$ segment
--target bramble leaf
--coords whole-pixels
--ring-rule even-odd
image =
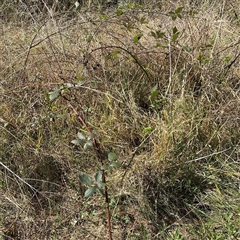
[[[86,135],[82,133],[78,132],[77,135],[78,138],[82,140],[85,140],[86,139]]]
[[[80,174],[79,177],[79,179],[81,182],[82,183],[89,186],[93,186],[92,185],[94,181],[93,180],[89,175],[85,174]]]
[[[97,186],[98,191],[103,195],[104,195],[104,190],[100,187]]]
[[[86,198],[91,196],[96,192],[97,186],[93,186],[95,187],[89,187],[91,188],[87,189],[84,195],[85,198],[86,196]]]
[[[96,137],[97,136],[93,133],[91,134],[87,137],[87,140],[89,141]]]
[[[117,155],[115,153],[111,152],[109,153],[108,154],[108,160],[111,161],[115,161],[117,159]]]
[[[80,77],[76,80],[79,81],[79,82],[75,84],[75,87],[79,87],[83,85],[85,82],[84,81],[80,81],[81,79],[81,77]]]
[[[95,174],[95,179],[97,183],[101,183],[102,179],[102,173],[103,172],[99,171]]]
[[[103,170],[108,170],[109,169],[109,165],[105,164],[100,168]]]
[[[120,163],[116,161],[112,163],[111,166],[114,167],[118,168],[121,167],[121,163]]]
[[[58,89],[54,91],[48,93],[49,97],[49,100],[52,101],[56,99],[59,95],[59,90]]]
[[[102,183],[101,182],[97,183],[97,186],[100,188],[102,188],[106,186],[106,183]]]
[[[93,143],[91,141],[87,141],[84,145],[83,149],[84,147],[84,150],[88,150],[88,149],[93,147]]]
[[[76,140],[73,140],[70,142],[76,145],[80,145],[82,141],[79,139],[74,139]]]

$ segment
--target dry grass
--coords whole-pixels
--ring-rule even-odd
[[[18,11],[23,22],[2,24],[0,44],[0,143],[1,179],[0,216],[2,239],[60,239],[107,239],[104,201],[98,194],[88,200],[83,198],[85,188],[78,180],[77,175],[81,172],[94,173],[98,168],[95,152],[86,152],[70,143],[78,131],[86,131],[63,99],[59,98],[52,102],[47,99],[47,93],[56,87],[83,82],[81,87],[70,87],[63,93],[84,117],[100,143],[103,152],[115,151],[123,167],[107,177],[110,193],[114,239],[240,239],[239,186],[240,182],[239,145],[240,106],[239,101],[240,79],[239,56],[239,15],[237,1],[203,1],[197,6],[190,5],[190,1],[185,2],[181,19],[171,20],[168,12],[182,6],[181,2],[163,5],[161,10],[129,9],[120,16],[109,10],[106,15],[94,12],[80,11],[69,19],[69,13],[52,15],[47,18],[35,17],[31,24]],[[174,26],[179,30],[179,38],[175,41],[170,41]],[[165,37],[157,39],[150,34],[157,31],[165,32]],[[138,43],[133,42],[137,34],[142,35]]]

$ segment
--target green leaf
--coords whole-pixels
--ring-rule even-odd
[[[117,155],[115,153],[111,152],[109,153],[108,154],[108,160],[111,161],[115,161],[117,159]]]
[[[110,53],[109,55],[107,55],[105,56],[105,60],[110,60],[112,57]]]
[[[165,36],[165,32],[157,31],[155,32],[151,31],[151,35],[155,38],[163,38]]]
[[[79,87],[83,85],[85,82],[84,81],[80,81],[81,79],[81,77],[80,77],[76,80],[79,82],[75,84],[75,87]]]
[[[110,17],[107,15],[102,15],[101,14],[100,19],[108,19]]]
[[[93,36],[91,35],[85,35],[84,37],[89,44],[93,39]]]
[[[156,32],[157,34],[157,38],[162,38],[166,35],[164,34],[166,33],[160,31]]]
[[[154,102],[152,101],[155,101],[157,96],[159,92],[157,88],[158,88],[157,85],[155,86],[151,89],[150,100],[150,101]]]
[[[127,28],[127,30],[131,32],[133,27],[133,25],[132,24],[127,22],[128,23],[124,22],[123,21],[123,26]]]
[[[79,145],[83,142],[79,139],[74,139],[76,140],[73,140],[70,142],[76,145]]]
[[[129,236],[134,238],[138,239],[141,239],[142,237],[142,235],[133,234]]]
[[[134,5],[129,3],[129,5],[128,3],[125,7],[128,9],[132,9],[134,6]]]
[[[162,44],[158,42],[157,42],[155,46],[153,47],[157,48],[162,47]]]
[[[149,66],[148,66],[144,67],[144,69],[145,71],[149,71],[150,70]]]
[[[59,90],[58,89],[54,91],[48,93],[49,97],[49,100],[52,101],[56,99],[59,95]]]
[[[86,135],[82,133],[78,132],[77,135],[77,137],[81,140],[85,140],[86,139]]]
[[[97,183],[97,186],[100,188],[102,188],[106,186],[106,183],[102,183],[101,182]]]
[[[76,0],[75,4],[74,4],[76,9],[78,9],[78,8],[80,5],[81,4],[77,1]]]
[[[94,181],[93,180],[89,175],[85,174],[79,174],[79,179],[81,182],[82,183],[89,186],[93,186],[92,185]]]
[[[57,106],[52,104],[51,106],[51,110],[55,111],[56,109],[57,111]]]
[[[158,86],[156,85],[151,89],[151,93],[156,91],[158,88]]]
[[[176,26],[172,29],[173,33],[174,34],[178,32],[178,31],[177,27]]]
[[[148,22],[144,21],[147,19],[144,17],[143,16],[140,20],[141,24],[144,24]]]
[[[93,186],[95,187],[89,187],[91,188],[87,189],[84,195],[85,198],[86,196],[86,198],[91,196],[96,192],[97,186]]]
[[[121,52],[119,51],[121,50],[117,50],[111,53],[112,58],[113,57],[114,57]]]
[[[70,83],[68,83],[66,85],[62,85],[60,86],[59,90],[63,91],[63,92],[65,91],[68,90],[68,86],[73,87],[73,84]],[[69,85],[70,84],[70,85]],[[67,85],[68,85],[68,86]]]
[[[46,92],[45,96],[46,94],[46,99],[49,104],[50,100],[50,97],[49,92]]]
[[[193,50],[191,47],[186,46],[182,46],[182,49],[185,51],[189,52]]]
[[[178,14],[182,12],[183,8],[184,7],[180,7],[176,9],[175,12],[176,13]]]
[[[96,137],[97,136],[93,133],[91,134],[87,137],[87,140],[89,141]]]
[[[151,35],[155,38],[157,38],[157,36],[155,32],[151,31]]]
[[[88,149],[93,147],[93,143],[89,141],[88,141],[84,144],[84,148],[83,146],[84,150],[88,150]]]
[[[67,115],[65,114],[57,114],[56,116],[57,118],[66,119],[67,117]]]
[[[133,234],[129,236],[137,239],[142,239],[142,235]]]
[[[182,15],[181,14],[177,14],[177,17],[181,19],[182,19]]]
[[[123,14],[123,10],[120,8],[118,9],[117,9],[116,13],[118,16]]]
[[[134,59],[136,58],[131,57],[128,59],[133,62],[137,61]]]
[[[206,46],[204,47],[208,48],[212,48],[213,46],[213,44],[209,43],[211,44],[206,44]]]
[[[153,131],[153,128],[151,126],[147,126],[149,127],[144,128],[144,131],[148,133]]]
[[[224,62],[228,62],[232,59],[231,58],[230,56],[226,56],[223,60]]]
[[[201,62],[203,60],[203,56],[204,55],[200,54],[199,55],[197,58],[197,60]]]
[[[155,101],[155,100],[157,96],[159,91],[157,90],[156,90],[152,92],[150,96],[150,99],[152,102]]]
[[[97,186],[98,191],[104,196],[104,189],[103,191],[102,187],[99,187]]]
[[[95,179],[97,183],[100,182],[101,184],[102,180],[102,173],[103,172],[99,171],[95,174]]]
[[[139,42],[139,41],[143,35],[142,34],[138,34],[134,36],[133,41],[135,44]]]
[[[64,87],[66,88],[66,89],[75,87],[75,85],[71,83],[65,83]],[[61,90],[63,90],[65,89],[61,87]]]
[[[179,33],[176,33],[172,35],[172,40],[175,41],[178,39],[179,35]]]
[[[135,20],[136,19],[137,21],[141,21],[140,20],[137,16],[133,16]]]
[[[120,163],[116,161],[115,161],[110,165],[113,167],[120,168],[121,167],[121,163]]]
[[[108,170],[109,169],[109,165],[105,164],[100,168],[103,170]]]
[[[107,60],[109,60],[117,56],[120,52],[120,50],[115,50],[117,51],[114,51],[110,54],[106,55],[105,58]]]

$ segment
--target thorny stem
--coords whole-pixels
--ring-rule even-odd
[[[109,205],[108,189],[106,183],[106,174],[104,169],[102,169],[102,183],[106,184],[105,185],[104,189],[105,195],[106,211],[108,226],[108,232],[109,240],[113,240],[112,235],[111,216]],[[80,121],[90,134],[91,134],[91,131],[84,119],[78,112],[74,107],[72,104],[65,96],[61,95],[68,105],[76,115],[79,121]],[[101,167],[105,164],[103,164],[102,154],[98,143],[96,139],[97,138],[93,138],[94,149],[97,155],[99,163],[100,163]]]

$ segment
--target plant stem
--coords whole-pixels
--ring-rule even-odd
[[[106,183],[106,173],[104,169],[102,169],[102,183],[106,184],[105,185],[104,189],[105,193],[106,212],[106,214],[108,225],[108,232],[109,240],[113,240],[112,235],[111,216],[109,205],[108,189]],[[77,111],[72,104],[65,96],[61,95],[68,105],[77,116],[79,121],[82,123],[90,134],[92,133],[90,129],[84,119]],[[97,138],[93,138],[94,149],[96,153],[101,167],[105,164],[103,164],[102,154],[98,143],[96,139]]]
[[[112,240],[112,232],[111,219],[111,215],[110,211],[109,204],[108,190],[107,185],[105,185],[105,189],[104,187],[105,193],[105,198],[106,208],[106,212],[108,224],[108,230],[109,240]],[[99,145],[94,137],[93,141],[95,146],[95,150],[98,156],[98,161],[100,162],[101,168],[103,165],[102,155],[100,150]],[[102,169],[102,182],[106,184],[106,175],[104,169]]]

